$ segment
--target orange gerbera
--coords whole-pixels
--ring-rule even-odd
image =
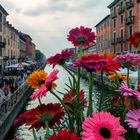
[[[122,73],[117,73],[118,77],[118,80],[123,81],[127,80],[127,78],[124,74],[123,76]],[[115,81],[117,78],[115,73],[114,73],[110,75],[109,74],[108,79],[109,79],[113,81]],[[132,80],[131,76],[130,78],[129,76],[129,80]]]
[[[113,59],[117,56],[115,54],[111,53],[104,53],[100,55],[107,59]]]
[[[27,80],[27,81],[30,87],[31,86],[33,88],[38,88],[44,83],[45,83],[46,78],[47,80],[47,73],[43,70],[37,70],[35,71],[30,75],[29,76]]]

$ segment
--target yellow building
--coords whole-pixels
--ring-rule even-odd
[[[18,58],[19,56],[19,34],[17,30],[13,27],[12,27],[11,23],[10,25],[8,21],[7,23],[6,34],[6,41],[5,52],[5,56],[8,56],[10,58]]]

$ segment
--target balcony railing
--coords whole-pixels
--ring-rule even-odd
[[[118,43],[122,43],[121,44],[125,42],[125,38],[123,37],[118,37],[117,40]]]
[[[112,19],[116,18],[117,17],[116,13],[113,13],[111,17],[112,17]]]
[[[0,48],[5,48],[6,43],[4,42],[0,42]]]
[[[113,39],[111,41],[111,45],[116,45],[117,43],[117,41]]]
[[[124,7],[120,7],[118,11],[118,14],[122,14],[124,11]]]
[[[134,6],[134,2],[127,1],[126,4],[126,8],[128,9]]]
[[[134,24],[134,20],[135,16],[131,16],[125,19],[125,24],[128,25],[130,24]]]

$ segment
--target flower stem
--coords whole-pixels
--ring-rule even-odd
[[[127,83],[128,87],[130,87],[129,80],[129,68],[127,68]]]
[[[41,105],[42,103],[40,97],[38,97],[39,104]]]
[[[103,72],[101,72],[101,85],[102,83],[101,87],[101,91],[99,103],[99,113],[101,111],[102,107],[101,108],[102,104],[103,94],[103,88],[104,84],[103,79]]]
[[[89,103],[87,113],[87,117],[91,116],[91,115],[93,111],[92,97],[93,87],[93,77],[92,72],[89,72]]]
[[[38,140],[34,127],[32,130],[34,140]]]
[[[140,66],[138,69],[138,84],[140,84]]]
[[[50,92],[58,99],[64,108],[68,116],[69,120],[69,127],[72,133],[73,131],[74,133],[73,123],[72,125],[73,120],[71,120],[71,117],[69,112],[64,103],[61,99],[57,94],[54,94],[56,93],[51,90]]]
[[[46,122],[46,133],[44,139],[44,140],[48,140],[49,136],[49,129],[48,122]]]

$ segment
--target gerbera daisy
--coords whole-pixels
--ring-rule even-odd
[[[126,115],[125,122],[127,122],[130,128],[136,128],[138,133],[140,133],[140,109],[136,109],[138,110],[130,110]]]
[[[140,32],[135,32],[133,36],[132,36],[127,40],[131,43],[130,44],[134,45],[135,48],[139,48],[140,46]]]
[[[69,34],[67,40],[68,38],[68,41],[72,42],[73,45],[76,46],[76,47],[81,45],[85,47],[88,47],[90,43],[95,43],[95,39],[96,37],[94,31],[93,33],[91,28],[86,28],[82,26],[81,25],[79,29],[78,27],[71,29],[73,30],[70,30]]]
[[[116,61],[122,65],[123,66],[129,69],[135,68],[136,67],[140,65],[140,55],[136,54],[128,53],[129,54],[120,55],[116,57]]]
[[[16,125],[21,124],[19,123],[24,124],[26,124],[24,125],[30,126],[29,129],[34,128],[38,131],[41,127],[45,128],[45,123],[49,122],[48,123],[48,125],[51,129],[54,125],[58,125],[62,122],[59,120],[63,119],[64,115],[64,108],[58,103],[50,103],[46,105],[44,104],[42,104],[38,106],[37,107],[30,110],[21,115],[20,115],[18,119],[16,119],[15,124]]]
[[[31,74],[29,76],[27,80],[27,81],[30,87],[31,86],[33,88],[38,88],[42,85],[41,84],[45,83],[45,81],[47,77],[47,73],[43,70],[37,70],[35,71]]]
[[[53,66],[54,69],[55,65],[60,64],[58,65],[63,65],[67,59],[68,59],[75,54],[74,53],[73,51],[69,49],[64,49],[66,50],[62,50],[61,53],[57,53],[56,55],[52,56],[49,58],[48,59],[48,63]]]
[[[122,93],[123,93],[124,96],[129,96],[134,97],[138,100],[140,101],[140,92],[139,92],[135,90],[131,90],[133,89],[129,88],[127,84],[123,82],[122,84],[121,82],[121,85],[118,90],[115,90]]]
[[[77,134],[73,132],[72,134],[69,130],[59,130],[57,134],[55,132],[52,137],[47,140],[79,140],[81,139],[77,137],[79,136],[75,135]]]
[[[120,124],[119,120],[121,119],[119,118],[117,118],[110,114],[111,113],[105,112],[96,112],[98,113],[94,113],[93,112],[92,117],[86,118],[82,125],[83,132],[81,133],[82,135],[82,140],[124,140],[126,139],[121,136],[121,135],[125,133],[126,131]]]
[[[64,96],[63,100],[65,104],[69,105],[71,107],[76,99],[77,99],[77,96],[76,91],[72,90],[71,90],[65,95]],[[83,90],[81,90],[80,93],[80,98],[79,96],[80,100],[81,104],[82,102],[83,107],[87,106],[87,102],[85,98],[85,95],[83,94],[85,94]]]
[[[31,97],[32,100],[36,100],[34,99],[44,96],[46,96],[46,93],[51,90],[55,90],[56,88],[56,84],[53,82],[58,79],[57,75],[59,71],[57,70],[53,70],[53,72],[51,72],[49,76],[47,78],[44,85],[43,83],[40,88],[34,92],[33,93]]]

